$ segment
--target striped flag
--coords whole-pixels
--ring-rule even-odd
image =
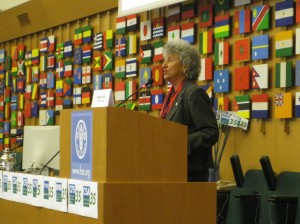
[[[174,25],[176,26],[169,26],[168,29],[168,40],[175,39],[180,39],[180,26],[178,25]]]
[[[82,48],[82,62],[85,63],[90,63],[91,61],[91,47],[88,45],[84,46]]]
[[[234,51],[235,55],[234,58],[236,62],[243,61],[249,61],[250,59],[250,38],[243,38],[245,39],[240,39],[235,41],[234,47]]]
[[[115,99],[116,101],[120,101],[125,99],[125,82],[123,81],[119,82],[116,82],[115,85],[115,95],[114,93]]]
[[[142,64],[146,64],[151,63],[152,59],[152,49],[151,44],[147,44],[145,45],[141,45],[140,48],[140,63]]]
[[[250,96],[248,95],[241,95],[239,96],[235,96],[234,99],[234,111],[239,115],[244,118],[250,118]]]
[[[194,22],[189,22],[191,23],[186,23],[181,25],[181,38],[186,41],[190,43],[194,43],[195,40],[194,35]]]
[[[82,104],[88,104],[90,103],[91,95],[90,88],[89,86],[86,86],[82,87]]]
[[[164,17],[160,17],[153,19],[153,27],[152,34],[153,38],[162,37],[164,36],[164,32],[165,30],[164,26],[165,22]]]
[[[124,37],[120,37],[122,38],[117,38],[116,41],[116,57],[125,56],[126,56],[126,38]]]
[[[71,99],[67,98],[68,99],[63,99],[63,109],[67,109],[72,108],[72,103]],[[81,96],[80,98],[80,103],[81,101]],[[79,87],[80,89],[81,91],[81,87]],[[74,101],[74,98],[73,99]]]
[[[211,30],[207,31],[204,31],[199,33],[199,50],[201,54],[203,54],[212,53],[213,49],[213,31]]]
[[[48,52],[51,52],[55,50],[55,36],[53,35],[49,36],[48,37]]]
[[[127,58],[126,61],[126,77],[136,77],[137,75],[137,59],[135,58]]]
[[[292,93],[276,93],[275,96],[275,118],[292,118]]]
[[[102,32],[98,32],[100,33],[96,33],[94,36],[94,50],[102,50],[103,46],[103,36]]]
[[[126,87],[125,98],[129,97],[132,94],[136,91],[136,81],[134,80],[127,80],[126,83]],[[136,94],[133,95],[133,96],[128,99],[132,100],[135,100],[136,98]]]
[[[235,12],[234,19],[234,33],[237,34],[242,34],[250,32],[250,26],[251,12],[250,8],[246,8],[248,9],[237,11]]]
[[[267,89],[268,87],[268,82],[269,78],[268,71],[268,64],[259,64],[257,65],[253,65],[252,68],[252,72],[251,70],[252,76],[252,89]]]
[[[93,87],[94,90],[98,90],[102,89],[102,76],[103,75],[99,74],[94,76]]]
[[[40,46],[39,44],[40,50],[39,48],[40,52],[41,53],[47,53],[48,51],[48,39],[49,38],[45,37],[41,39],[40,40]]]
[[[277,32],[275,35],[275,50],[276,58],[281,57],[292,56],[293,52],[293,32],[292,30],[288,30],[288,31]]]
[[[292,0],[284,0],[286,1],[278,2],[276,3],[275,20],[275,26],[277,27],[281,27],[291,25],[294,23],[294,5],[293,7],[294,1]]]
[[[213,70],[213,66],[212,59],[211,57],[209,58],[204,58],[200,59],[201,67],[200,74],[198,78],[199,81],[210,80],[212,79]]]
[[[167,18],[167,22],[170,23],[177,21],[181,20],[180,19],[181,5],[179,4],[176,4],[168,6]]]
[[[70,77],[72,76],[73,68],[72,61],[70,60],[66,61],[64,61],[64,77]]]
[[[129,35],[127,38],[127,55],[134,54],[138,53],[137,52],[137,38],[136,34],[131,34],[133,35]]]
[[[47,59],[45,55],[41,55],[43,56],[40,56],[40,71],[43,72],[46,70],[47,66]]]
[[[295,92],[295,117],[298,118],[300,117],[300,92]]]
[[[295,49],[295,54],[300,54],[300,28],[297,28],[296,30],[296,34],[295,37],[296,35],[295,40],[296,38],[295,42],[295,46],[296,44]]]
[[[154,81],[152,85],[155,86],[159,86],[163,84],[163,78],[162,69],[162,65],[154,65],[152,68],[152,77]]]
[[[208,4],[210,5],[203,6],[199,6],[199,13],[200,17],[199,24],[199,28],[208,27],[208,26],[212,26],[213,22],[213,8],[212,4]]]
[[[103,34],[103,48],[105,49],[114,47],[113,46],[113,30],[109,29],[111,30],[104,31]]]
[[[252,111],[251,118],[255,118],[262,119],[270,117],[268,115],[269,106],[268,105],[268,94],[255,94],[253,95],[252,96]]]
[[[56,83],[56,94],[55,92],[56,96],[63,96],[63,85],[64,81],[62,80],[57,80]]]
[[[242,66],[244,67],[240,67],[234,68],[234,90],[236,91],[249,90],[250,86],[250,70],[249,66]]]
[[[120,17],[116,18],[116,34],[125,34],[126,32],[126,17]]]
[[[55,111],[59,111],[63,109],[63,99],[59,98],[58,97],[55,101]]]
[[[39,101],[40,107],[45,108],[46,108],[47,104],[46,103],[47,99],[47,95],[46,92],[41,92],[40,95],[40,100]]]
[[[215,43],[214,50],[214,64],[215,66],[220,65],[225,65],[229,64],[229,43],[230,42],[227,41],[223,42]]]
[[[75,29],[74,40],[74,44],[77,45],[81,45],[82,43],[82,30],[81,28],[77,28]]]
[[[32,52],[32,59],[31,57],[32,64],[39,64],[39,49],[37,48],[38,49],[33,49]]]
[[[290,61],[286,62],[276,63],[276,77],[275,86],[276,88],[280,88],[291,87],[292,85],[292,63],[293,62]]]
[[[42,89],[46,89],[47,87],[47,74],[44,72],[43,71],[40,75],[39,88]]]
[[[125,78],[125,74],[126,66],[125,67],[126,62],[125,59],[119,59],[115,61],[115,74],[116,78]]]
[[[73,44],[71,40],[67,41],[64,43],[64,55],[65,59],[67,57],[72,57],[73,53]]]
[[[140,23],[140,41],[150,40],[152,36],[152,33],[151,20],[146,20],[148,21],[144,21]]]
[[[252,31],[269,29],[270,23],[270,9],[269,5],[263,5],[259,6],[256,6],[252,7]]]
[[[265,35],[253,36],[252,39],[252,60],[256,60],[267,59],[269,58],[269,35],[267,34],[263,34]]]
[[[51,70],[54,69],[55,65],[55,59],[54,54],[51,54],[47,56],[47,69]]]
[[[220,97],[218,98],[214,98],[214,111],[229,111],[229,97]]]
[[[215,17],[215,23],[214,34],[215,38],[218,38],[229,37],[230,33],[230,24],[229,19],[230,21],[230,16],[229,14],[225,14],[223,15],[219,15]]]
[[[142,110],[147,111],[151,109],[151,91],[144,91],[139,93],[139,110]]]
[[[183,2],[182,5],[181,19],[185,19],[192,18],[195,16],[195,3],[192,1],[186,1],[188,2]]]
[[[162,48],[163,50],[163,43],[162,41],[158,41],[153,43],[154,53],[153,58],[153,62],[162,61],[163,59]]]
[[[92,28],[89,24],[88,26],[83,27],[83,43],[87,43],[91,42],[92,38]]]
[[[38,82],[39,80],[39,67],[37,66],[33,66],[32,69],[32,80],[31,78],[32,82]]]
[[[162,89],[158,89],[156,90],[152,90],[151,93],[151,109],[154,110],[158,110],[162,108],[163,102],[163,91]]]
[[[136,14],[131,14],[133,15],[126,16],[126,21],[127,19],[126,24],[127,22],[126,27],[126,32],[130,32],[138,30],[137,29],[138,19],[138,15]]]

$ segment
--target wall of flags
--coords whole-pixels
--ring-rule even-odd
[[[153,87],[140,91],[138,95],[134,95],[125,105],[129,108],[139,110],[157,117],[169,84],[164,82],[162,74],[162,48],[164,43],[170,39],[181,38],[189,42],[199,50],[202,68],[198,80],[200,87],[205,89],[211,98],[215,110],[231,110],[248,119],[269,122],[276,126],[282,117],[299,123],[300,111],[300,0],[269,1],[257,0],[188,0],[188,1],[148,12],[121,17],[117,17],[117,10],[96,15],[89,15],[85,18],[25,37],[0,44],[0,149],[22,141],[24,125],[50,125],[59,124],[59,112],[64,109],[90,107],[93,90],[109,88],[113,90],[116,103],[122,101],[147,81],[150,76],[154,79]],[[233,143],[235,151],[238,144]],[[251,137],[251,125],[248,133]]]

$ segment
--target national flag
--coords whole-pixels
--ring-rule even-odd
[[[81,87],[76,87],[72,90],[74,91],[73,102],[74,105],[78,105],[81,104],[82,100],[81,95]]]
[[[111,73],[106,73],[108,74],[104,74],[103,76],[102,89],[112,89],[113,85],[113,78]]]
[[[180,39],[180,27],[179,25],[175,25],[173,26],[169,26],[168,29],[168,40],[175,39]]]
[[[113,69],[113,52],[111,51],[107,51],[103,53],[103,58],[102,56],[103,62],[102,61],[103,66],[103,70],[109,70]]]
[[[51,54],[47,56],[47,69],[51,70],[55,68],[55,59],[54,54]]]
[[[0,95],[3,95],[4,93],[5,85],[5,81],[4,80],[0,80]]]
[[[195,30],[194,32],[194,22],[191,22],[183,24],[181,26],[181,38],[186,41],[190,43],[194,43],[195,39],[194,34]]]
[[[67,79],[63,80],[63,96],[72,96],[72,80],[70,79]]]
[[[12,63],[11,74],[13,76],[17,76],[18,72],[18,62],[17,61],[13,61]]]
[[[81,45],[82,43],[82,30],[80,27],[75,29],[74,40],[74,44],[77,45]]]
[[[38,102],[35,101],[31,103],[31,116],[36,118],[37,117],[39,116],[39,107]]]
[[[74,83],[75,85],[79,85],[82,84],[82,69],[81,67],[77,67],[75,70],[74,79]]]
[[[47,74],[44,72],[43,71],[40,75],[39,88],[42,89],[46,89],[47,87]]]
[[[70,98],[66,98],[68,99],[63,99],[63,109],[68,109],[72,108],[72,102]],[[81,95],[80,97],[80,104],[81,102]],[[80,89],[81,91],[81,87],[79,87]],[[74,98],[73,99],[75,102]]]
[[[80,47],[78,47],[74,49],[74,65],[81,65],[82,63],[82,48]]]
[[[134,54],[138,53],[137,52],[137,39],[136,34],[131,34],[133,35],[129,35],[127,38],[127,55]]]
[[[4,90],[4,102],[8,103],[9,101],[10,103],[11,91],[9,88],[10,87],[6,87]]]
[[[18,66],[18,70],[17,75],[20,76],[24,76],[25,72],[25,66],[24,61],[19,61],[17,62]]]
[[[91,83],[91,67],[89,66],[85,66],[83,67],[82,68],[82,84],[86,84]]]
[[[126,77],[135,77],[138,75],[136,74],[137,68],[137,62],[136,58],[127,58],[126,61]]]
[[[18,51],[17,46],[12,46],[11,49],[11,56],[12,60],[18,60]]]
[[[294,1],[292,0],[284,0],[286,1],[276,2],[275,10],[276,8],[275,15],[275,27],[281,27],[291,25],[294,23]]]
[[[213,8],[212,4],[208,4],[210,5],[203,6],[199,6],[199,13],[200,17],[199,22],[199,28],[201,28],[211,26],[213,25]]]
[[[158,89],[156,90],[152,90],[151,93],[151,109],[153,110],[157,110],[162,109],[164,95],[163,97],[163,91],[162,89]]]
[[[42,72],[46,71],[47,65],[47,59],[45,55],[41,55],[43,56],[40,56],[40,71]]]
[[[262,119],[267,118],[269,117],[268,113],[269,109],[268,102],[268,94],[256,94],[252,95],[252,109],[251,118],[257,118]]]
[[[181,11],[180,4],[172,4],[174,5],[169,5],[168,7],[167,18],[167,22],[170,23],[177,21],[181,20],[180,19],[180,13]]]
[[[235,12],[234,19],[234,33],[237,34],[242,34],[247,33],[251,31],[250,26],[251,15],[251,11],[250,8],[246,8],[248,9],[237,11]]]
[[[218,98],[214,98],[214,111],[229,111],[229,97],[220,97]]]
[[[2,95],[0,95],[0,111],[3,111],[4,109],[4,96]],[[1,113],[0,112],[0,114],[1,114]]]
[[[64,61],[64,77],[70,77],[72,76],[73,68],[72,61],[70,60],[66,61]]]
[[[116,20],[116,34],[125,34],[126,32],[126,18],[125,16],[123,17],[117,17]]]
[[[11,57],[10,56],[6,56],[4,59],[4,66],[5,70],[10,70],[11,68]]]
[[[5,84],[6,86],[10,86],[11,84],[11,76],[10,72],[7,71],[5,74]]]
[[[105,49],[114,47],[113,46],[113,30],[109,29],[111,30],[104,31],[103,34],[103,48]]]
[[[83,27],[83,41],[84,45],[86,43],[90,43],[92,39],[92,27],[90,25],[86,25],[88,26]]]
[[[56,83],[56,94],[55,92],[56,96],[63,96],[63,90],[64,80],[57,80]]]
[[[100,33],[96,33],[94,36],[94,50],[102,50],[103,48],[103,36],[102,32],[98,32]]]
[[[53,125],[54,123],[54,111],[52,110],[40,110],[39,113],[39,125],[43,126],[48,125]]]
[[[215,17],[215,23],[214,34],[215,38],[219,38],[228,37],[230,36],[230,16],[229,14],[225,14],[223,15],[219,15]]]
[[[298,118],[300,117],[300,92],[295,92],[295,117]]]
[[[212,59],[211,57],[209,58],[204,58],[200,59],[201,69],[200,68],[200,73],[198,79],[200,81],[206,80],[210,80],[212,79],[213,69]]]
[[[234,91],[238,91],[249,90],[250,86],[250,67],[248,66],[244,66],[242,67],[234,68]]]
[[[126,38],[124,37],[120,37],[122,38],[117,38],[116,41],[116,47],[115,47],[116,49],[115,54],[116,52],[116,57],[125,56],[126,56]]]
[[[138,30],[137,29],[138,20],[138,16],[137,14],[134,14],[126,16],[126,32],[130,32]]]
[[[31,99],[33,100],[38,99],[38,84],[37,83],[33,83],[31,89]]]
[[[276,58],[281,57],[292,56],[293,54],[293,31],[291,30],[287,30],[289,31],[276,32],[275,35],[275,50]]]
[[[140,23],[140,41],[150,40],[152,36],[151,33],[152,35],[152,27],[151,20],[147,20]]]
[[[250,118],[250,96],[248,95],[241,95],[239,96],[235,96],[234,99],[234,111],[240,116],[244,118]]]
[[[225,65],[229,64],[229,43],[230,42],[227,41],[223,42],[215,43],[214,50],[214,64],[215,66],[220,65]]]
[[[41,39],[40,40],[40,46],[39,44],[40,50],[39,48],[40,52],[41,53],[47,53],[48,51],[48,39],[49,38],[45,37]]]
[[[213,97],[212,99],[213,90],[212,92],[213,89],[212,84],[205,84],[207,85],[202,85],[198,87],[202,89],[205,91],[209,98],[212,103],[212,101]]]
[[[18,59],[24,59],[25,57],[25,45],[23,44],[19,44],[18,47]]]
[[[14,77],[12,78],[12,82],[11,89],[12,93],[16,93],[16,78]]]
[[[55,111],[59,111],[63,109],[63,99],[60,98],[56,98],[55,103]]]
[[[39,67],[37,66],[33,66],[32,68],[32,72],[31,76],[32,74],[32,80],[31,78],[32,82],[38,82],[39,80]]]
[[[260,64],[256,65],[253,65],[252,68],[252,72],[251,70],[252,76],[252,89],[267,89],[268,87],[268,64]]]
[[[136,81],[134,80],[127,80],[126,83],[126,87],[125,98],[129,97],[132,94],[136,91]],[[129,99],[131,100],[135,100],[136,98],[136,94],[132,95]]]
[[[11,119],[10,118],[11,112],[10,107],[10,103],[6,103],[5,106],[4,112],[4,116],[5,120]]]
[[[213,34],[212,30],[208,30],[210,31],[204,31],[199,33],[199,50],[201,54],[203,54],[212,53],[213,49]]]
[[[56,36],[52,35],[48,37],[48,52],[51,52],[55,50],[55,37]]]
[[[300,60],[296,60],[295,73],[295,86],[300,86]]]
[[[151,44],[144,44],[146,45],[141,45],[140,48],[140,63],[143,64],[147,64],[152,62],[152,49]]]
[[[147,111],[151,109],[151,91],[143,91],[139,93],[139,110],[142,110]]]
[[[276,93],[275,96],[275,118],[292,118],[292,93]]]
[[[94,75],[93,88],[94,90],[98,90],[102,89],[102,75],[100,74],[96,75]]]
[[[250,38],[243,38],[245,39],[240,39],[235,41],[234,47],[234,51],[235,55],[234,58],[236,62],[243,61],[249,61],[250,59]]]
[[[256,6],[252,7],[252,31],[260,30],[264,30],[269,29],[270,23],[270,9],[269,5],[259,5],[261,6]]]
[[[152,68],[152,78],[154,81],[152,85],[154,86],[158,86],[163,85],[163,78],[162,69],[162,65],[154,65]]]
[[[153,20],[153,27],[152,34],[153,38],[162,37],[164,36],[165,27],[164,29],[165,20],[164,17],[158,17],[154,19]]]
[[[56,57],[57,61],[59,59],[63,59],[64,57],[64,42],[60,42],[62,43],[58,43],[56,46]]]
[[[30,101],[26,101],[25,103],[24,116],[26,118],[30,118],[31,116],[31,102]]]
[[[215,70],[214,73],[214,92],[220,92],[218,93],[224,92],[228,92],[229,90],[229,70],[227,69],[223,70]]]
[[[41,92],[40,94],[40,98],[39,103],[41,108],[46,108],[47,104],[46,103],[47,99],[47,95],[46,92]],[[57,90],[56,91],[57,93]]]
[[[295,47],[295,54],[300,54],[300,28],[296,28],[296,35],[295,40],[296,38],[295,43],[296,46]]]
[[[91,61],[91,47],[88,45],[84,46],[82,48],[82,62],[85,63],[90,63]]]
[[[18,79],[17,77],[17,85],[16,89],[17,87],[17,92],[20,93],[20,92],[24,92],[25,82],[23,77],[19,77]]]
[[[295,12],[296,16],[296,23],[300,23],[300,0],[296,0],[295,5],[296,3],[296,14]]]
[[[154,51],[153,62],[163,61],[161,60],[163,60],[163,56],[162,52],[163,48],[163,42],[161,41],[156,41],[158,42],[154,42],[153,45]]]
[[[53,107],[54,105],[54,92],[52,90],[48,90],[47,93],[47,97],[46,101],[47,107]]]
[[[64,76],[64,62],[62,61],[60,61],[56,63],[56,78],[63,78]]]
[[[18,106],[18,96],[17,95],[13,95],[11,98],[11,110],[17,110]]]
[[[148,79],[152,77],[151,72],[151,68],[149,67],[145,68],[141,68],[140,71],[140,77],[139,79],[140,83],[139,84],[141,88],[148,80]]]
[[[82,104],[89,104],[90,102],[91,95],[90,91],[90,87],[89,86],[85,86],[83,87],[82,88]]]
[[[67,57],[72,57],[73,53],[73,44],[71,40],[67,41],[64,43],[64,55],[65,59]]]
[[[100,53],[94,53],[93,68],[94,71],[101,71],[102,69],[102,54]]]
[[[4,49],[0,49],[0,63],[4,63],[5,55],[5,50]]]
[[[54,88],[55,78],[54,73],[52,72],[48,72],[47,75],[47,88],[49,89]]]
[[[18,111],[17,114],[17,126],[19,127],[23,127],[24,125],[24,115],[22,111]]]
[[[2,65],[4,64],[0,65],[0,79],[4,79],[5,69],[4,70],[4,65]]]
[[[31,98],[32,86],[33,85],[30,84],[26,85],[25,96],[25,100],[30,100]]]
[[[116,82],[115,85],[115,99],[116,101],[120,101],[125,99],[125,82],[123,81],[119,82]]]
[[[186,1],[188,2],[183,2],[182,5],[181,19],[183,20],[184,19],[193,18],[195,15],[195,3],[192,1]]]
[[[228,10],[231,6],[231,0],[216,0],[215,2],[215,6],[214,8],[216,12],[224,10]]]
[[[251,3],[251,0],[234,0],[234,6],[238,6],[247,4]]]
[[[253,36],[252,39],[252,60],[256,60],[267,59],[269,58],[269,35],[267,34],[263,34],[265,35]]]
[[[275,87],[278,88],[292,87],[292,63],[291,61],[287,61],[287,62],[276,63],[276,76]]]
[[[126,68],[125,63],[126,65],[126,63],[125,59],[119,59],[115,61],[115,74],[116,78],[125,78]]]

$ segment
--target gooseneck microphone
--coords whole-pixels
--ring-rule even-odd
[[[117,107],[118,107],[123,104],[130,98],[135,94],[137,93],[142,89],[146,87],[150,87],[154,81],[152,78],[149,78],[145,84],[144,84],[138,89],[133,93],[126,98],[117,105]]]

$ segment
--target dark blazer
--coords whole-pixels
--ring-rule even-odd
[[[211,149],[213,145],[217,142],[219,134],[218,126],[216,121],[216,117],[213,111],[211,102],[206,92],[202,89],[193,81],[186,81],[181,91],[176,98],[173,104],[165,118],[167,120],[173,121],[188,126],[188,172],[203,172],[208,173],[209,160],[212,154]]]

